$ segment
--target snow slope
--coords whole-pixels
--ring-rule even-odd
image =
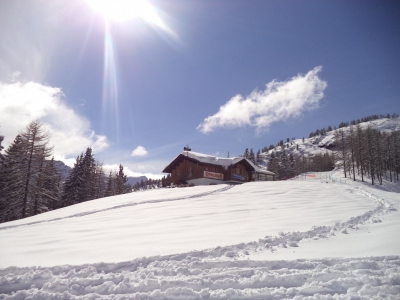
[[[400,226],[400,194],[357,183],[335,184],[316,179],[310,181],[262,182],[250,183],[239,186],[213,186],[155,190],[99,199],[25,219],[0,225],[0,287],[0,299],[210,299],[400,299],[400,245],[398,237]]]

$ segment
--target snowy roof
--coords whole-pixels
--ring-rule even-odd
[[[187,157],[198,162],[203,163],[222,166],[226,170],[230,166],[234,165],[244,160],[253,168],[256,172],[265,174],[274,175],[272,172],[262,169],[254,164],[253,162],[246,158],[241,156],[237,157],[224,158],[206,154],[190,151],[184,151],[179,155],[165,168],[163,172],[168,172],[169,167],[173,164],[173,162],[181,156]]]

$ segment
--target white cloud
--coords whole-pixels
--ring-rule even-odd
[[[146,149],[142,146],[138,146],[137,148],[132,151],[131,156],[146,156],[148,153]]]
[[[49,131],[51,135],[50,144],[54,146],[54,156],[61,160],[67,156],[76,156],[90,146],[95,153],[103,150],[108,147],[107,137],[102,135],[97,135],[90,127],[90,122],[84,117],[79,115],[72,109],[67,106],[62,99],[63,95],[61,89],[43,85],[38,83],[32,82],[23,83],[19,82],[11,83],[4,83],[0,81],[0,134],[5,136],[4,146],[8,146],[19,132],[24,130],[26,126],[32,121],[39,118],[44,124],[45,129]]]
[[[262,91],[255,90],[244,99],[242,95],[237,95],[230,99],[225,105],[221,106],[217,113],[204,119],[204,122],[197,127],[202,133],[209,133],[219,128],[231,128],[249,126],[256,127],[257,132],[269,127],[271,123],[300,116],[305,111],[312,110],[318,107],[318,103],[323,97],[327,83],[319,78],[318,74],[323,67],[318,66],[304,75],[300,74],[286,81],[280,82],[274,80],[266,85],[266,89]]]

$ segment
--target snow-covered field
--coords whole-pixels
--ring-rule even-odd
[[[400,299],[400,202],[399,185],[387,183],[378,189],[362,183],[335,184],[328,180],[322,180],[325,174],[308,181],[301,180],[249,183],[238,186],[223,185],[147,191],[95,200],[22,220],[0,224],[0,299],[288,299]]]

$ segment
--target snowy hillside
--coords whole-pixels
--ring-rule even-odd
[[[400,241],[397,237],[400,230],[400,194],[384,190],[400,191],[398,183],[386,183],[378,189],[358,183],[334,184],[324,178],[342,176],[338,173],[321,174],[310,181],[253,182],[237,186],[218,185],[177,189],[162,189],[98,199],[21,220],[0,224],[0,299],[131,299],[285,299],[289,298],[304,299],[400,299]]]
[[[302,139],[296,139],[288,143],[284,143],[284,147],[286,152],[295,156],[306,156],[311,157],[317,154],[323,154],[331,151],[335,144],[335,139],[334,137],[335,133],[338,129],[327,132],[325,135],[318,135],[311,138],[305,138],[303,143]],[[390,119],[385,118],[362,123],[360,123],[361,127],[364,129],[369,126],[379,131],[389,133],[395,131],[400,131],[400,118],[392,118]],[[281,151],[281,146],[276,147],[276,148],[260,154],[261,160],[264,160],[264,164],[268,161],[272,152]],[[342,128],[347,132],[350,127]]]

